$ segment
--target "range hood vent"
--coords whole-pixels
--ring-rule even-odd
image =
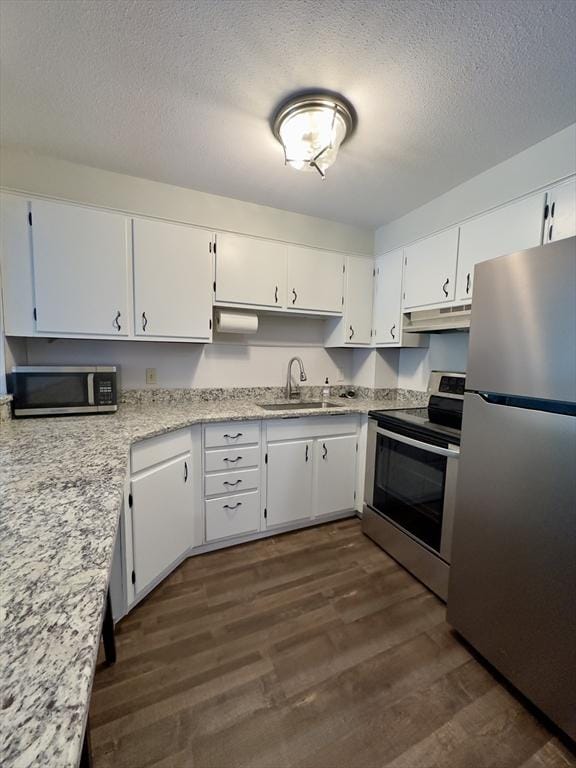
[[[404,315],[403,331],[407,333],[439,333],[457,330],[468,330],[470,326],[471,304],[457,305],[459,306],[446,307],[430,310],[424,310],[409,312]]]

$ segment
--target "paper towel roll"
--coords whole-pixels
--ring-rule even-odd
[[[240,333],[244,334],[251,333],[255,333],[258,329],[258,315],[250,313],[240,313],[225,311],[218,311],[217,316],[217,331],[224,333]]]

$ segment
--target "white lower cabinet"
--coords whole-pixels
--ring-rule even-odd
[[[259,531],[260,525],[260,495],[258,489],[248,493],[230,495],[224,498],[209,499],[205,503],[206,535],[206,541],[211,542],[236,536],[245,535]]]
[[[132,528],[134,555],[134,581],[136,596],[149,586],[187,552],[193,543],[193,524],[192,465],[190,453],[144,472],[132,479],[131,487],[132,503]]]
[[[316,475],[315,512],[319,516],[332,514],[354,508],[355,500],[357,441],[357,435],[348,435],[344,436],[329,437],[316,441],[315,452]]]
[[[353,415],[323,417],[306,417],[293,420],[273,420],[266,425],[267,436],[266,497],[265,521],[267,529],[311,520],[315,518],[354,510],[357,466],[357,451],[359,420]]]
[[[313,474],[313,440],[295,440],[268,445],[266,524],[268,528],[283,525],[310,518],[312,510]]]

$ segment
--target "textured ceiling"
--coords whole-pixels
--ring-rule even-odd
[[[576,120],[576,3],[571,0],[201,0],[190,2],[171,0],[0,0],[0,84],[1,140],[85,164],[350,223],[375,226],[395,218]],[[325,180],[283,167],[281,149],[270,132],[268,121],[275,104],[293,91],[319,85],[345,94],[356,106],[360,125]]]

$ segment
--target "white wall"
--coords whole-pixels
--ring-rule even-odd
[[[404,216],[382,226],[375,232],[375,254],[382,254],[492,208],[537,189],[546,186],[576,173],[576,123],[456,187]]]
[[[11,147],[2,147],[0,151],[0,187],[8,191],[39,195],[119,210],[132,214],[139,214],[178,221],[210,228],[264,237],[340,251],[373,254],[373,234],[372,230],[268,207],[81,165]]]
[[[333,349],[327,350],[322,347],[324,321],[299,318],[289,321],[274,317],[263,317],[257,336],[229,340],[230,336],[220,335],[220,340],[211,345],[158,342],[105,341],[28,339],[26,343],[25,359],[18,359],[18,363],[39,364],[115,364],[121,367],[121,387],[146,389],[145,368],[157,368],[157,388],[214,387],[284,386],[288,361],[294,354],[302,357],[310,385],[321,385],[327,376],[332,384],[353,382],[352,350]]]
[[[398,370],[398,387],[423,391],[427,389],[429,375],[431,370],[439,370],[463,372],[467,371],[467,361],[469,334],[465,331],[452,333],[434,334],[430,336],[430,345],[428,349],[401,349]]]

